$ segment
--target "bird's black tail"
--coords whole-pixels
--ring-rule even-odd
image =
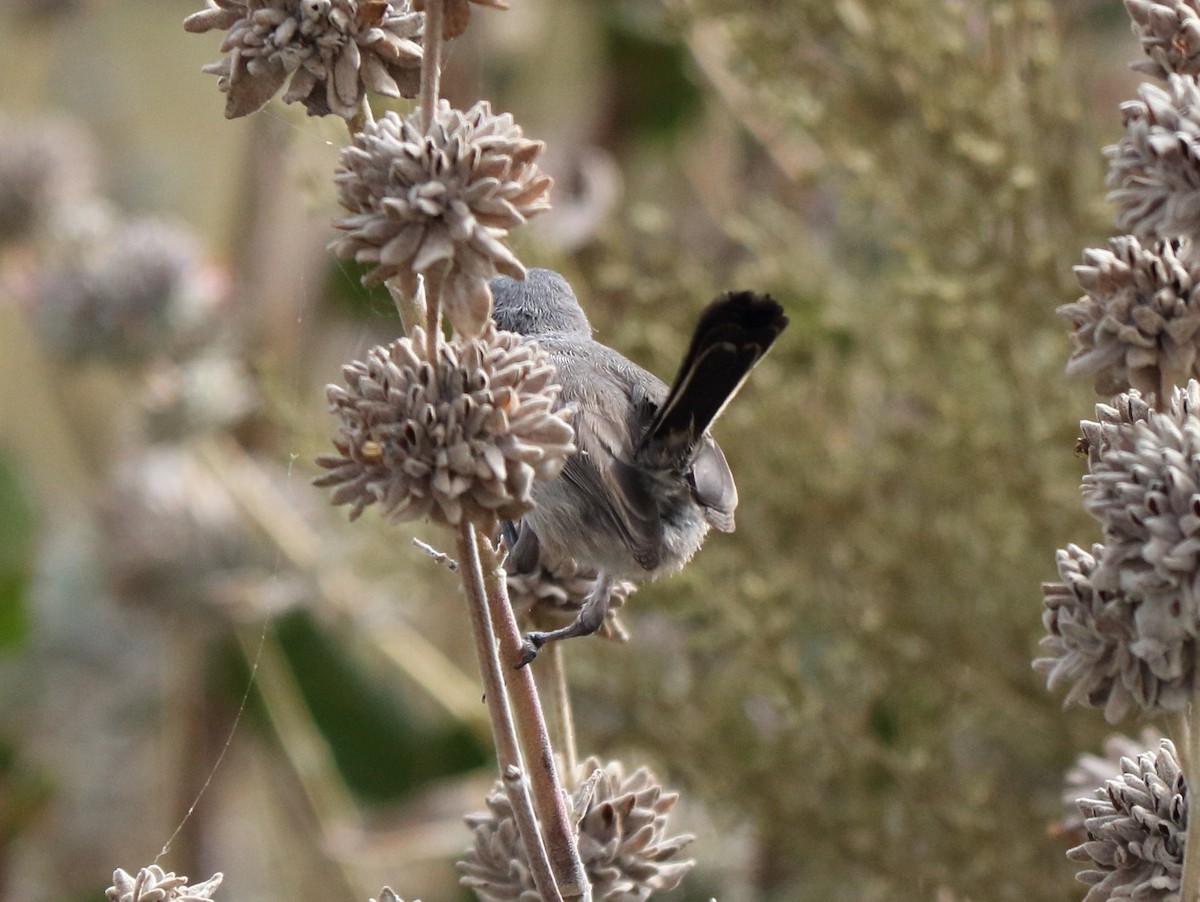
[[[711,304],[701,316],[678,374],[661,408],[641,441],[639,450],[658,457],[678,459],[690,455],[697,448],[700,438],[740,388],[749,374],[789,322],[781,305],[769,296],[746,291],[727,293]]]

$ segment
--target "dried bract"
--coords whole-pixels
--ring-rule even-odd
[[[503,242],[509,230],[549,207],[546,198],[551,181],[534,162],[544,145],[525,138],[509,114],[495,116],[485,101],[463,113],[440,101],[435,119],[426,133],[418,110],[404,120],[391,111],[367,126],[343,152],[335,176],[340,202],[351,213],[334,224],[347,234],[330,245],[339,256],[374,266],[362,279],[368,285],[395,277],[406,294],[416,295],[417,274],[443,274],[442,299],[449,320],[462,335],[476,334],[489,318],[491,299],[488,282],[497,272],[522,279],[526,270]]]
[[[679,855],[694,838],[690,835],[667,837],[667,817],[679,797],[665,791],[645,767],[626,777],[618,761],[602,765],[594,757],[581,764],[573,808],[578,830],[578,847],[596,902],[641,902],[657,891],[673,890],[695,863]],[[460,864],[463,885],[471,888],[482,902],[538,899],[508,798],[499,782],[487,799],[488,811],[466,818],[476,841]],[[596,770],[600,773],[594,782],[588,779]]]
[[[594,570],[582,570],[571,562],[566,562],[553,570],[539,565],[533,573],[518,573],[513,571],[510,558],[506,563],[507,586],[510,603],[516,616],[527,620],[539,629],[552,629],[575,621],[585,599],[595,586],[596,574]],[[624,642],[629,637],[618,618],[618,610],[637,588],[632,582],[620,581],[614,585],[604,623],[597,635]]]
[[[461,35],[469,24],[471,3],[499,10],[505,10],[509,8],[508,3],[503,0],[442,0],[444,6],[443,39],[452,39]],[[413,0],[413,9],[418,10],[426,10],[425,0]]]
[[[219,88],[227,94],[225,115],[232,119],[258,111],[287,83],[284,103],[302,102],[310,115],[334,114],[349,120],[359,113],[366,89],[391,97],[415,97],[419,87],[423,17],[410,9],[405,0],[210,0],[207,8],[186,18],[184,28],[197,34],[216,29],[228,31],[220,47],[225,56],[203,70],[219,76]]]
[[[187,886],[187,878],[177,876],[172,872],[165,872],[156,864],[138,871],[137,876],[132,876],[120,868],[113,873],[113,885],[106,890],[106,898],[112,902],[200,902],[212,899],[224,876],[219,872],[204,882],[191,886]]]
[[[1125,0],[1125,6],[1132,20],[1132,28],[1149,59],[1132,64],[1134,69],[1164,80],[1170,74],[1200,74],[1200,8],[1195,0]]]
[[[1150,728],[1145,728],[1138,740],[1122,734],[1113,734],[1105,739],[1103,755],[1084,753],[1077,757],[1075,766],[1066,774],[1062,799],[1067,814],[1063,826],[1064,832],[1075,836],[1077,841],[1082,839],[1084,819],[1077,804],[1082,797],[1103,798],[1103,783],[1113,779],[1120,779],[1123,770],[1122,761],[1127,758],[1134,759],[1149,749],[1157,747],[1160,735]]]
[[[1083,902],[1101,902],[1112,899],[1135,899],[1143,902],[1173,902],[1179,898],[1188,816],[1187,788],[1171,740],[1162,739],[1157,749],[1121,761],[1121,775],[1105,782],[1095,798],[1078,799],[1088,840],[1067,852],[1070,859],[1090,866],[1076,875],[1080,881],[1091,886]]]
[[[1091,248],[1084,251],[1085,264],[1074,268],[1078,281],[1087,293],[1075,302],[1058,308],[1058,314],[1072,323],[1075,350],[1067,367],[1068,374],[1094,374],[1097,393],[1111,395],[1134,388],[1144,393],[1157,393],[1164,384],[1172,385],[1200,372],[1197,359],[1200,344],[1200,267],[1189,239],[1163,240],[1145,248],[1132,235],[1110,239],[1108,249]]]
[[[333,441],[338,453],[319,457],[316,463],[331,472],[316,480],[315,485],[331,487],[333,504],[351,504],[351,520],[375,502],[393,523],[427,516],[441,524],[456,525],[466,520],[491,530],[497,518],[517,519],[530,508],[533,480],[555,477],[573,450],[573,431],[563,412],[551,411],[559,391],[550,361],[536,345],[489,325],[479,337],[439,344],[437,361],[428,360],[424,331],[415,328],[411,336],[370,351],[365,362],[355,362],[343,368],[347,387],[329,386],[326,395],[338,423]]]
[[[1200,223],[1200,89],[1194,76],[1170,75],[1166,90],[1148,82],[1140,86],[1141,100],[1124,102],[1122,109],[1126,131],[1120,142],[1104,149],[1111,163],[1106,183],[1112,190],[1107,197],[1118,206],[1115,222],[1118,229],[1149,239],[1168,239],[1183,236],[1196,238]]]

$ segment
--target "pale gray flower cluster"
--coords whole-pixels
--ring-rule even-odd
[[[1158,748],[1120,761],[1121,775],[1106,781],[1095,797],[1081,798],[1077,803],[1083,816],[1087,840],[1069,851],[1068,858],[1089,866],[1076,876],[1090,888],[1083,902],[1102,902],[1113,899],[1127,899],[1142,902],[1174,902],[1179,898],[1188,816],[1188,794],[1174,744],[1163,738]]]
[[[1166,90],[1146,82],[1139,87],[1140,100],[1126,102],[1121,106],[1126,132],[1119,142],[1105,149],[1110,166],[1106,184],[1112,189],[1108,197],[1117,205],[1116,224],[1118,229],[1146,239],[1168,239],[1181,236],[1197,237],[1200,226],[1200,88],[1194,75],[1168,75]]]
[[[118,360],[138,360],[196,343],[214,324],[215,312],[224,299],[224,285],[204,259],[199,245],[189,232],[161,221],[148,219],[118,223],[81,243],[74,253],[61,253],[61,259],[40,269],[34,288],[34,322],[41,337],[52,351],[69,358],[97,357]]]
[[[198,34],[214,29],[228,31],[220,48],[225,55],[217,62],[204,67],[204,71],[219,76],[219,87],[227,96],[225,115],[231,119],[260,110],[287,82],[284,103],[302,102],[310,115],[334,114],[349,120],[359,114],[366,89],[391,97],[415,97],[419,87],[423,17],[409,8],[406,0],[208,0],[208,7],[184,20],[184,29]]]
[[[530,622],[538,629],[552,629],[569,624],[576,618],[585,599],[596,585],[596,571],[582,570],[569,560],[552,570],[541,565],[532,573],[515,573],[511,564],[506,562],[507,587],[510,603],[517,617]],[[597,635],[625,642],[629,636],[618,618],[618,610],[636,589],[635,583],[620,581],[614,585],[604,623]]]
[[[1071,323],[1075,350],[1067,366],[1068,374],[1094,375],[1097,393],[1111,396],[1132,387],[1143,393],[1157,393],[1165,382],[1169,385],[1200,373],[1198,354],[1200,347],[1200,266],[1189,239],[1162,240],[1145,247],[1133,235],[1110,238],[1107,249],[1091,248],[1084,251],[1084,265],[1075,266],[1075,274],[1086,294],[1071,304],[1061,306],[1057,312]]]
[[[394,522],[427,516],[438,523],[455,526],[466,520],[491,530],[497,518],[515,520],[530,509],[533,480],[554,478],[575,448],[567,411],[551,411],[559,391],[552,364],[538,346],[510,332],[497,332],[490,322],[479,337],[439,343],[437,360],[429,360],[425,334],[420,328],[386,347],[372,348],[365,362],[355,362],[343,368],[346,386],[327,386],[327,396],[338,425],[333,441],[338,453],[319,457],[317,463],[330,472],[314,482],[332,489],[333,504],[350,504],[352,520],[369,504],[378,503],[384,515]]]
[[[1043,586],[1047,635],[1042,646],[1050,655],[1034,662],[1052,688],[1065,681],[1073,684],[1066,700],[1102,707],[1109,722],[1116,722],[1134,706],[1149,714],[1180,710],[1190,700],[1196,663],[1196,640],[1200,630],[1200,603],[1196,585],[1200,551],[1200,420],[1193,415],[1200,407],[1200,384],[1193,379],[1186,390],[1176,389],[1168,412],[1151,411],[1135,391],[1119,397],[1115,406],[1097,405],[1097,420],[1081,423],[1090,469],[1084,480],[1085,507],[1102,525],[1105,542],[1088,552],[1073,545],[1058,553],[1059,582]]]
[[[544,147],[541,142],[526,139],[509,114],[496,116],[483,100],[464,113],[440,100],[434,121],[426,131],[418,111],[403,119],[391,111],[367,126],[342,153],[335,177],[340,203],[351,213],[334,224],[347,234],[330,245],[339,256],[374,266],[362,280],[372,285],[394,277],[407,295],[416,295],[418,273],[444,277],[440,296],[449,320],[462,335],[478,333],[490,315],[491,297],[488,282],[497,272],[523,279],[526,270],[503,242],[509,230],[549,207],[546,197],[551,183],[534,162]]]
[[[693,839],[692,835],[667,836],[667,817],[679,798],[676,793],[666,793],[648,769],[642,768],[627,777],[618,761],[602,765],[593,757],[581,765],[572,807],[578,830],[578,846],[595,902],[643,902],[655,892],[673,890],[695,863],[679,855]],[[472,889],[482,902],[504,902],[538,898],[509,802],[502,785],[498,782],[487,800],[488,811],[466,818],[476,841],[459,865],[462,884]]]
[[[224,877],[220,872],[201,883],[189,886],[186,877],[177,876],[172,872],[165,872],[156,864],[138,871],[135,877],[119,868],[113,873],[113,885],[106,890],[106,898],[112,902],[201,902],[212,899]]]
[[[1134,64],[1134,69],[1164,80],[1170,73],[1195,75],[1200,74],[1200,8],[1196,0],[1125,0],[1125,6],[1132,20],[1133,31],[1140,41],[1148,59]]]
[[[60,211],[69,213],[71,205],[89,197],[93,190],[93,153],[90,139],[84,130],[69,121],[51,119],[22,122],[0,115],[0,247],[32,238],[49,224]]]

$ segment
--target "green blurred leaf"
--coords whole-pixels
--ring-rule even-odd
[[[26,633],[28,619],[25,600],[33,569],[33,539],[34,519],[31,505],[15,470],[8,458],[0,454],[0,650],[19,645]]]
[[[399,797],[426,782],[477,768],[491,757],[468,727],[455,723],[431,722],[416,716],[410,708],[372,682],[349,651],[303,611],[284,617],[277,626],[280,640],[316,724],[329,742],[340,771],[351,789],[368,801],[385,802]]]

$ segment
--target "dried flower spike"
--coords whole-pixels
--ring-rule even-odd
[[[471,3],[499,10],[505,10],[509,8],[508,3],[503,0],[442,0],[445,8],[443,30],[443,38],[447,40],[455,38],[461,35],[469,24]],[[413,0],[413,9],[421,11],[426,9],[425,0]]]
[[[441,299],[451,323],[462,335],[476,334],[489,318],[491,298],[488,282],[497,272],[522,279],[526,270],[503,242],[509,230],[549,207],[545,197],[552,181],[534,164],[543,143],[526,139],[509,114],[494,116],[487,102],[479,102],[464,114],[441,101],[429,130],[423,130],[419,110],[404,120],[391,111],[366,127],[343,152],[335,176],[340,202],[351,213],[334,224],[347,234],[330,245],[339,256],[374,265],[362,281],[371,285],[395,277],[409,297],[416,294],[418,273],[445,273]]]
[[[157,864],[141,869],[135,877],[118,868],[113,875],[113,885],[106,890],[106,898],[112,902],[200,902],[211,899],[223,880],[222,873],[216,873],[205,882],[187,887],[187,878],[177,876],[171,872],[165,872]]]
[[[1070,859],[1091,866],[1076,875],[1080,881],[1091,886],[1083,902],[1101,902],[1112,899],[1128,899],[1143,902],[1173,902],[1179,898],[1188,816],[1187,789],[1173,743],[1164,738],[1157,749],[1121,761],[1121,775],[1105,782],[1095,798],[1078,799],[1088,840],[1067,853]]]
[[[1112,190],[1107,197],[1117,205],[1116,224],[1118,229],[1146,239],[1168,239],[1185,236],[1195,239],[1200,228],[1200,89],[1194,76],[1169,75],[1166,90],[1147,82],[1139,87],[1141,99],[1122,104],[1126,133],[1117,144],[1104,148],[1110,162],[1107,184]]]
[[[1114,395],[1131,387],[1149,395],[1190,376],[1200,376],[1200,266],[1189,239],[1156,242],[1145,248],[1132,235],[1110,238],[1108,249],[1091,248],[1084,251],[1085,264],[1074,268],[1078,281],[1087,293],[1075,302],[1058,308],[1058,314],[1071,322],[1075,350],[1067,367],[1068,374],[1093,374],[1098,394]]]
[[[1195,0],[1125,0],[1125,6],[1132,20],[1132,28],[1149,59],[1132,64],[1134,69],[1164,80],[1170,74],[1200,74],[1200,8]]]
[[[657,891],[673,890],[695,863],[689,859],[680,859],[680,853],[693,839],[692,835],[666,836],[667,818],[679,797],[674,793],[665,793],[653,775],[643,767],[626,778],[618,761],[603,765],[592,757],[580,765],[573,808],[578,830],[579,850],[596,902],[641,902]],[[501,783],[497,783],[487,800],[488,811],[466,818],[476,841],[459,865],[462,884],[471,888],[482,902],[505,902],[538,898],[514,821],[511,806]],[[598,780],[587,779],[599,770]]]
[[[331,472],[315,481],[315,485],[332,487],[333,504],[351,504],[351,520],[375,502],[394,523],[426,516],[441,524],[456,525],[466,520],[491,530],[497,518],[517,519],[530,508],[532,481],[556,476],[573,450],[573,430],[562,413],[551,412],[559,390],[546,354],[514,333],[497,332],[491,323],[479,337],[438,344],[438,359],[430,362],[423,330],[415,328],[411,336],[372,350],[364,362],[355,362],[342,369],[348,385],[327,387],[330,406],[338,421],[334,442],[338,454],[318,457],[317,464]]]
[[[227,55],[203,70],[219,76],[219,88],[227,94],[225,116],[235,118],[258,111],[287,83],[285,103],[302,102],[311,116],[333,114],[349,119],[358,115],[366,89],[391,97],[415,97],[419,87],[423,17],[409,8],[406,0],[208,0],[209,7],[188,17],[183,24],[187,32],[202,33],[213,29],[228,30],[220,49]]]

